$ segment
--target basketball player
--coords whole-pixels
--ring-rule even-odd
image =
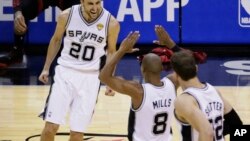
[[[11,64],[22,61],[23,55],[23,49],[24,37],[28,29],[28,22],[38,16],[39,14],[50,6],[56,7],[54,6],[58,6],[61,10],[64,10],[70,7],[75,4],[79,4],[81,0],[13,0],[14,18],[14,45],[10,52],[7,54],[0,57],[0,67],[6,67]]]
[[[43,70],[38,79],[44,83],[48,82],[49,69],[53,60],[60,49],[62,38],[65,34],[63,41],[64,45],[60,56],[57,61],[59,65],[56,66],[55,70],[54,83],[52,84],[50,94],[47,101],[45,109],[42,115],[46,122],[41,137],[41,141],[53,141],[56,133],[60,125],[65,123],[65,117],[68,111],[70,111],[69,121],[70,125],[70,141],[82,141],[84,133],[91,120],[100,86],[100,81],[98,78],[100,68],[105,55],[107,54],[107,62],[110,57],[116,50],[116,44],[120,27],[119,22],[106,10],[101,6],[101,0],[81,0],[81,4],[72,6],[71,8],[64,11],[59,15],[55,32],[49,44],[47,56]],[[106,53],[105,48],[107,43],[107,53]]]
[[[113,76],[112,73],[114,71],[115,67],[124,55],[131,52],[137,51],[139,49],[133,49],[134,44],[135,44],[139,37],[139,32],[132,32],[124,39],[119,48],[117,52],[113,55],[111,60],[105,65],[100,74],[99,77],[102,82],[109,86],[116,91],[122,94],[130,96],[132,103],[129,117],[128,134],[128,139],[131,141],[168,141],[171,136],[170,133],[170,123],[173,116],[173,103],[175,99],[176,95],[176,90],[174,78],[170,75],[161,79],[160,75],[163,69],[162,63],[160,58],[158,55],[151,53],[145,55],[142,61],[141,66],[141,72],[145,82],[144,84],[140,84],[139,82],[126,80],[117,76]]]
[[[223,130],[223,119],[228,120],[233,123],[228,123],[231,125],[238,124],[240,121],[242,125],[242,123],[240,119],[233,109],[231,105],[220,95],[219,91],[215,89],[212,85],[208,83],[204,83],[200,82],[197,76],[197,68],[194,57],[191,52],[183,50],[175,53],[171,58],[171,64],[174,71],[174,74],[183,91],[183,93],[176,98],[175,105],[175,114],[178,121],[180,122],[181,126],[182,140],[195,141],[224,141]],[[230,116],[230,118],[226,118],[225,114]]]
[[[241,125],[243,124],[239,116],[230,104],[225,100],[222,98],[224,102],[225,109],[223,129],[223,134],[224,136],[228,134],[229,134],[230,130],[231,127],[237,125]],[[153,42],[159,45],[164,46],[170,49],[174,52],[178,52],[185,49],[181,48],[177,45],[175,43],[172,39],[168,33],[164,28],[164,27],[160,25],[156,25],[155,28],[155,32],[158,38],[158,40],[156,40]],[[195,60],[195,62],[196,64],[203,63],[206,61],[206,57],[207,57],[206,53],[202,52],[191,52]],[[167,63],[169,62],[167,58],[166,60],[166,57],[161,57],[163,53],[166,56],[172,56],[168,52],[170,51],[164,51],[164,47],[163,50],[156,50],[155,54],[156,53],[157,54],[162,58],[163,58],[162,62],[166,62]],[[184,139],[190,139],[190,137],[186,138]],[[186,65],[185,63],[184,67]],[[171,64],[170,65],[171,67]]]

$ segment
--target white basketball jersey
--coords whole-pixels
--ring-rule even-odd
[[[105,54],[105,49],[107,41],[108,25],[109,25],[110,17],[111,16],[109,12],[103,8],[103,9],[99,17],[94,21],[90,23],[85,20],[82,14],[81,5],[74,5],[71,9],[68,20],[66,28],[66,34],[64,38],[64,46],[61,55],[58,59],[58,63],[63,66],[68,67],[75,69],[87,71],[96,71],[100,69],[101,59]]]
[[[131,108],[130,112],[129,121],[129,134],[128,136],[130,141],[167,141],[170,136],[170,125],[173,115],[174,105],[174,101],[176,97],[176,92],[174,84],[167,78],[163,78],[162,81],[163,82],[163,86],[158,87],[148,83],[142,85],[144,90],[144,95],[143,100],[141,106],[137,109],[136,110],[132,108]]]
[[[200,108],[207,118],[213,127],[214,131],[214,141],[224,141],[223,130],[223,126],[224,104],[216,89],[211,85],[207,83],[206,83],[204,88],[195,88],[191,87],[187,89],[183,92],[191,95],[196,99]],[[188,124],[187,124],[180,122],[181,128],[180,128],[182,135],[182,141],[198,141],[198,137],[199,133],[193,128]]]

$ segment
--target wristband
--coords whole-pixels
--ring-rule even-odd
[[[22,10],[21,6],[18,6],[13,8],[14,9],[14,13],[16,13],[18,11],[22,11]]]
[[[171,49],[173,52],[177,52],[181,50],[181,49],[177,44]]]

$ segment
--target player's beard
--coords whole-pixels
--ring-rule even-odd
[[[100,12],[98,11],[94,12],[96,13],[92,12],[89,12],[88,14],[90,21],[93,21],[94,20],[99,16]]]
[[[85,19],[89,22],[91,22],[98,18],[98,17],[100,14],[101,8],[99,11],[97,8],[96,12],[91,12],[91,10],[87,11],[84,7],[83,9],[84,5],[82,8],[82,13]]]

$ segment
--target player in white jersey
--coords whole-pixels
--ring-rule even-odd
[[[207,83],[201,83],[197,76],[197,67],[193,55],[188,51],[183,50],[174,54],[171,58],[171,65],[174,70],[174,74],[175,74],[178,81],[184,92],[176,98],[175,105],[175,113],[176,117],[181,124],[182,141],[224,141],[223,128],[224,114],[230,113],[232,111],[232,107],[219,93],[213,86]]]
[[[205,113],[205,116],[213,127],[214,131],[214,135],[215,141],[224,141],[223,134],[223,122],[224,108],[224,104],[216,89],[208,83],[204,83],[202,87],[197,87],[199,88],[194,87],[190,87],[184,90],[183,94],[188,94],[194,98],[197,102],[198,105],[201,112]],[[186,124],[185,122],[181,122],[181,127],[183,136],[183,140],[190,138],[193,141],[198,141],[198,136],[199,134],[196,129],[190,130],[191,129],[190,125]]]
[[[137,108],[133,108],[133,105],[131,108],[129,116],[128,135],[129,140],[138,141],[148,140],[157,141],[167,141],[171,138],[170,131],[170,126],[166,126],[171,124],[174,107],[173,103],[175,99],[176,95],[176,92],[175,87],[172,82],[166,77],[161,80],[162,84],[161,86],[156,86],[150,83],[148,83],[142,84],[143,90],[143,94],[142,104]]]
[[[109,61],[111,55],[116,51],[116,44],[120,27],[119,22],[106,10],[101,6],[101,0],[81,0],[81,4],[73,6],[71,8],[64,11],[59,15],[55,32],[49,44],[47,56],[43,70],[38,79],[44,83],[48,83],[49,70],[52,62],[56,56],[60,48],[62,39],[64,36],[63,43],[63,47],[61,55],[58,59],[58,64],[55,69],[54,82],[51,87],[50,93],[47,100],[45,109],[42,115],[46,122],[41,137],[41,141],[53,141],[56,133],[60,125],[65,123],[66,114],[70,111],[69,121],[70,125],[70,141],[83,141],[83,134],[90,123],[96,102],[100,86],[100,80],[97,78],[106,54]],[[106,93],[113,91],[107,89]]]
[[[188,57],[189,59],[185,61],[185,59],[182,55],[184,54],[176,55],[174,55],[179,57],[180,58],[175,60],[180,64],[174,64],[172,61],[172,66],[174,66],[177,68],[182,69],[182,72],[177,73],[177,72],[174,74],[178,74],[177,76],[181,74],[183,75],[183,78],[188,77],[192,71],[196,71],[190,76],[194,75],[196,83],[201,84],[197,78],[196,73],[197,69],[190,71],[187,66],[191,65],[191,67],[195,68],[195,64],[192,60],[192,56],[195,58],[195,62],[197,63],[201,63],[205,62],[206,58],[206,54],[201,52],[200,53],[196,52],[192,52],[190,53],[193,55]],[[220,96],[222,100],[224,105],[223,130],[223,136],[228,135],[232,127],[232,126],[236,126],[241,125],[243,124],[239,116],[234,109],[224,98]],[[182,48],[178,47],[164,28],[164,27],[160,25],[156,25],[155,27],[155,31],[158,38],[159,39],[153,42],[159,45],[164,46],[165,46],[170,49],[174,52],[178,52],[183,50]],[[190,141],[190,131],[191,127],[189,126],[182,126],[183,128],[182,129],[183,141]],[[188,108],[186,109],[181,109],[186,111],[193,112],[193,109],[189,107],[191,106],[189,104],[185,105],[186,103],[185,98],[183,98],[184,102],[183,101],[184,104],[182,106],[182,102],[176,102],[178,106],[181,106],[178,108]],[[195,84],[193,79],[191,77],[190,81],[192,82],[186,81],[188,82],[183,81],[188,84],[186,85],[194,86]],[[218,126],[215,130],[218,130],[215,132],[220,132],[221,134],[221,126],[215,125]],[[204,124],[204,127],[203,124],[199,124],[201,130],[206,129]],[[191,114],[187,117],[193,119],[194,115]],[[163,52],[159,52],[159,49],[157,55],[161,56]],[[177,77],[180,82],[181,78],[182,77]],[[164,60],[163,62],[168,62],[168,60]],[[217,118],[216,123],[218,122],[219,118]],[[188,131],[189,128],[189,133],[184,131]],[[186,62],[189,60],[191,62]],[[210,120],[210,122],[214,122],[212,121]],[[194,100],[193,98],[191,101]],[[166,54],[169,55],[169,53]],[[183,82],[182,85],[184,85]],[[171,69],[171,64],[170,66]],[[216,93],[219,91],[215,92]],[[221,137],[216,137],[219,138]],[[171,59],[170,62],[171,63]]]
[[[129,34],[123,41],[120,46],[118,51],[113,55],[111,60],[105,65],[100,74],[99,77],[101,81],[119,93],[127,95],[131,97],[132,104],[131,105],[131,112],[129,118],[128,137],[130,141],[168,141],[170,137],[170,122],[173,116],[173,103],[175,99],[176,95],[176,82],[170,73],[168,76],[161,79],[161,72],[163,69],[162,63],[160,58],[158,55],[151,53],[145,55],[142,61],[141,66],[141,72],[143,77],[145,81],[145,84],[141,84],[136,81],[131,81],[112,75],[113,70],[122,57],[127,53],[136,51],[139,49],[133,49],[134,44],[135,44],[139,37],[139,32],[137,31]]]

